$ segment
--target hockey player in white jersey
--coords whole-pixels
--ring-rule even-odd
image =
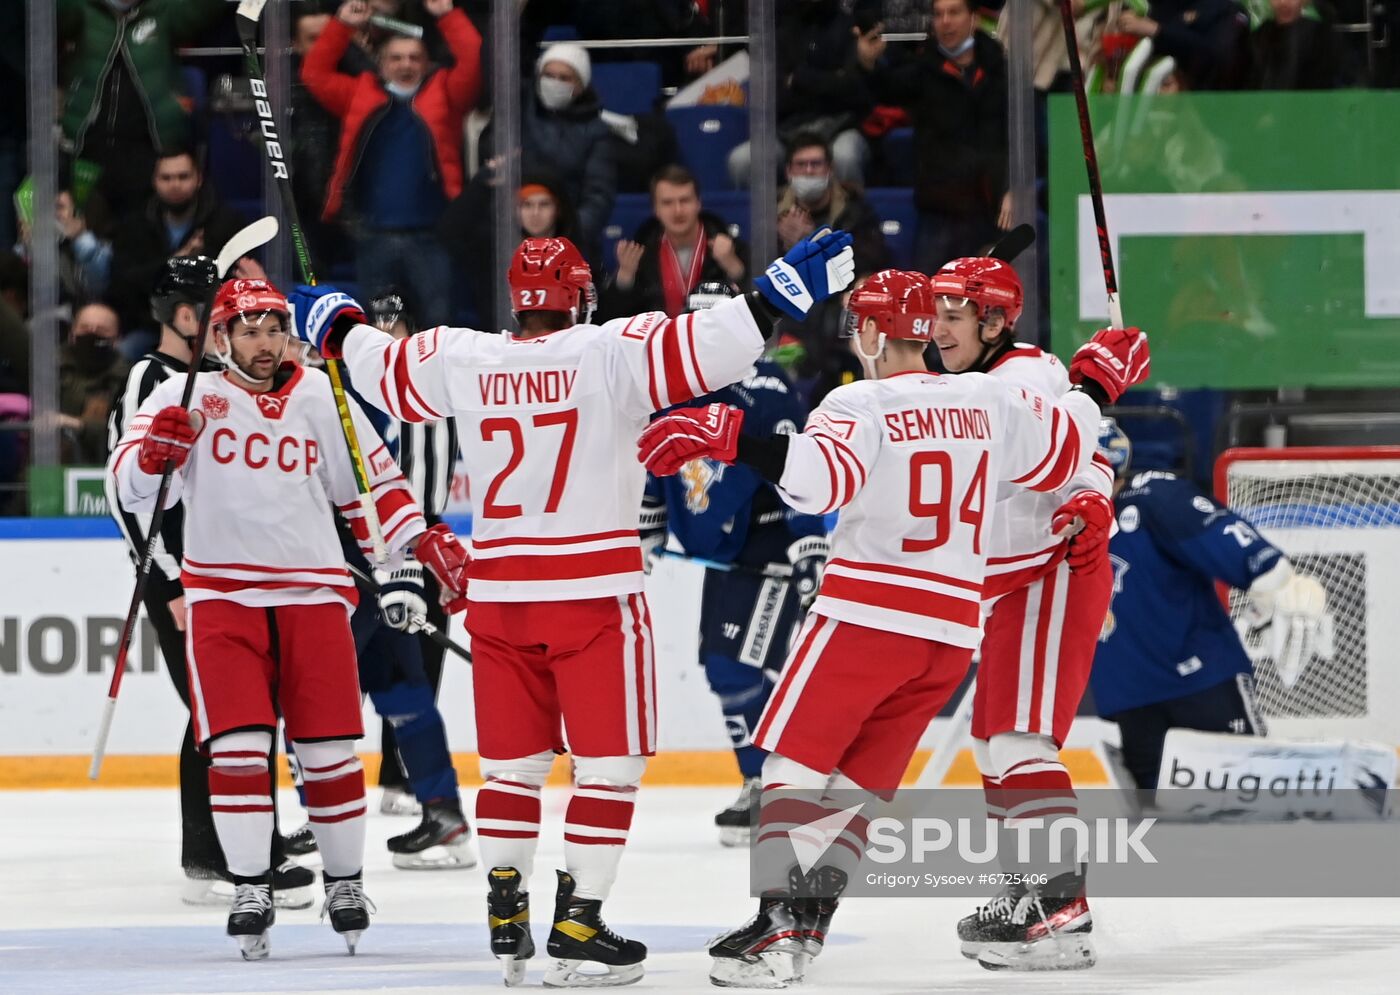
[[[1088,394],[1076,391],[1057,402],[984,376],[953,378],[927,372],[923,356],[937,317],[931,285],[921,274],[882,270],[851,295],[849,330],[868,379],[832,390],[809,418],[803,435],[756,438],[740,434],[741,415],[722,405],[678,411],[654,422],[640,440],[640,456],[655,474],[670,474],[692,458],[743,461],[775,484],[794,509],[814,514],[842,509],[819,592],[757,729],[755,743],[771,752],[763,771],[765,791],[786,786],[820,792],[843,787],[886,797],[894,792],[925,728],[963,678],[980,635],[980,601],[997,487],[1006,482],[1040,492],[1056,491],[1086,467],[1094,450],[1100,408]],[[725,986],[784,987],[801,976],[805,961],[819,952],[848,873],[863,851],[864,819],[856,814],[826,852],[833,859],[790,881],[788,831],[831,814],[818,802],[787,799],[761,809],[755,864],[764,876],[759,912],[749,923],[713,941],[711,982]]]
[[[273,912],[269,859],[273,820],[268,755],[280,711],[304,773],[309,817],[324,862],[325,914],[353,952],[371,912],[361,881],[365,825],[364,776],[352,744],[362,733],[360,695],[348,615],[357,598],[331,518],[334,503],[349,519],[366,549],[369,537],[327,376],[283,359],[289,341],[287,299],[263,280],[233,280],[220,287],[209,319],[213,350],[225,369],[196,374],[192,410],[179,407],[185,377],[173,376],[151,391],[108,460],[119,500],[128,512],[150,512],[167,460],[176,464],[168,501],[183,501],[185,517],[182,583],[186,601],[186,646],[196,738],[210,758],[209,782],[214,823],[236,890],[227,928],[248,960],[266,957]],[[372,492],[392,562],[414,552],[450,591],[461,592],[465,552],[445,526],[425,533],[423,519],[389,453],[380,445],[364,455]],[[378,439],[363,414],[351,408],[360,440]]]
[[[997,821],[1077,814],[1070,774],[1058,757],[1088,682],[1097,642],[1114,584],[1106,547],[1113,515],[1110,499],[1114,473],[1096,451],[1092,462],[1060,489],[1040,493],[1005,484],[997,488],[995,523],[988,535],[987,582],[983,593],[985,624],[974,694],[971,730],[990,818]],[[1071,374],[1084,364],[1104,361],[1092,348],[1075,356],[1069,372],[1053,354],[1016,342],[1014,328],[1023,308],[1022,284],[1010,264],[993,258],[971,257],[950,261],[931,277],[938,313],[933,339],[948,373],[984,373],[1010,386],[1058,399],[1071,390]],[[1023,884],[1012,884],[957,925],[961,951],[991,969],[1075,969],[1093,966],[1092,918],[1072,853],[1058,863],[1021,869],[1047,881],[1034,897]],[[1125,383],[1144,379],[1148,365],[1147,336],[1132,329],[1098,333],[1123,356]],[[1040,912],[1075,932],[1074,943],[1054,940],[1042,927]],[[1111,404],[1122,390],[1116,379],[1103,388],[1083,379],[1087,389],[1105,391],[1096,400]]]
[[[302,288],[293,296],[298,334],[329,356],[343,354],[359,392],[396,418],[415,423],[456,416],[474,506],[467,627],[474,655],[474,701],[483,779],[476,810],[479,845],[488,876],[492,952],[501,959],[507,984],[519,984],[534,948],[529,931],[528,889],[540,825],[540,794],[557,750],[571,749],[576,787],[564,817],[565,873],[560,871],[545,984],[571,987],[627,984],[642,976],[646,947],[609,930],[600,913],[616,876],[646,758],[656,750],[656,714],[650,622],[643,594],[643,562],[638,530],[644,475],[634,456],[635,441],[654,412],[736,381],[749,372],[778,316],[802,316],[812,304],[849,284],[853,269],[849,234],[825,232],[795,248],[757,281],[758,291],[673,320],[658,311],[592,326],[593,289],[589,267],[566,239],[526,239],[516,252],[507,275],[519,331],[496,336],[465,329],[433,328],[397,342],[366,323],[357,303],[330,288]]]

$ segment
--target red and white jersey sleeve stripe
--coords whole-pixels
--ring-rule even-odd
[[[469,330],[435,327],[398,340],[368,325],[359,325],[346,335],[342,350],[353,382],[364,398],[397,420],[411,422],[441,421],[452,413],[448,384],[450,364],[448,344],[459,350],[469,347],[476,333]]]
[[[1003,464],[1004,479],[1017,486],[1040,492],[1054,492],[1066,486],[1079,473],[1087,469],[1095,450],[1099,415],[1098,407],[1085,395],[1078,392],[1070,393],[1056,402],[1027,389],[1013,387],[1006,390],[1004,408],[1007,427],[1007,442]]]
[[[796,510],[810,514],[825,514],[849,504],[866,484],[869,471],[879,453],[881,437],[874,417],[834,392],[810,415],[803,433],[790,438],[787,460],[779,486],[783,499]]]
[[[631,318],[610,320],[603,327],[617,342],[617,353],[634,388],[639,405],[647,412],[659,410],[684,402],[742,379],[764,351],[764,334],[755,321],[747,300],[735,298],[711,309],[670,318],[661,312],[648,312]]]
[[[183,387],[183,377],[177,380],[173,378],[157,385],[133,416],[108,458],[107,471],[114,479],[118,500],[122,508],[132,513],[149,513],[153,511],[161,476],[146,473],[139,466],[139,449],[157,412],[167,406],[178,405]],[[166,502],[166,508],[170,508],[180,501],[183,488],[183,473],[177,470],[173,475]]]

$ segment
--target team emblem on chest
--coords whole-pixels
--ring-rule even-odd
[[[263,415],[270,419],[276,420],[280,419],[285,409],[287,395],[262,393],[254,395],[257,406]]]
[[[227,398],[213,393],[207,393],[201,398],[200,407],[207,418],[212,420],[223,419],[229,414],[229,402]]]

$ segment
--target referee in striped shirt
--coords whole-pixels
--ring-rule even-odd
[[[113,400],[108,425],[108,450],[113,448],[146,398],[157,386],[171,377],[188,374],[202,310],[221,280],[213,260],[202,256],[175,256],[167,260],[151,298],[152,315],[161,326],[157,348],[135,363]],[[187,880],[183,898],[186,904],[227,906],[232,894],[226,862],[215,832],[210,807],[207,761],[195,744],[192,723],[187,724],[180,752],[179,773],[182,828],[181,861]],[[154,628],[170,678],[187,710],[190,702],[184,638],[185,602],[180,576],[183,545],[183,509],[179,502],[165,511],[143,599],[146,615]],[[312,903],[310,888],[315,875],[285,859],[281,834],[275,834],[273,848],[274,883],[278,908],[305,908]],[[117,522],[128,545],[134,566],[138,566],[147,544],[150,515],[130,513],[120,506],[113,477],[109,472],[104,481],[109,511]]]
[[[449,418],[441,421],[419,423],[393,422],[386,433],[392,449],[397,436],[397,460],[412,493],[423,513],[429,527],[440,522],[448,501],[458,450],[458,439],[455,419]],[[398,294],[390,292],[369,302],[369,315],[373,324],[397,338],[404,338],[417,331],[413,317]],[[385,749],[385,761],[380,766],[380,786],[402,793],[408,802],[413,799],[406,776],[394,750]],[[445,651],[443,647],[422,633],[418,633],[425,669],[436,699],[440,685]],[[428,620],[441,632],[447,633],[448,617],[439,602],[439,589],[430,571],[423,571]],[[392,725],[384,719],[382,743],[393,744]]]

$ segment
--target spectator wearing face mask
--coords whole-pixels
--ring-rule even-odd
[[[449,69],[431,69],[422,40],[391,35],[379,49],[379,73],[345,74],[336,67],[355,36],[368,22],[372,8],[363,0],[346,0],[304,57],[301,78],[314,97],[342,122],[339,145],[322,216],[327,222],[336,219],[347,206],[353,208],[357,276],[366,297],[378,296],[391,287],[400,287],[414,313],[430,326],[450,318],[451,259],[433,231],[446,205],[463,190],[462,119],[475,106],[480,90],[480,34],[465,13],[453,8],[452,0],[424,0],[424,9],[434,17],[456,63]]]
[[[520,129],[522,175],[546,173],[558,178],[563,194],[576,206],[580,240],[578,246],[589,259],[594,258],[603,228],[612,210],[617,188],[616,171],[610,144],[611,129],[601,120],[601,102],[591,86],[591,60],[582,46],[564,43],[549,46],[538,59],[532,89],[521,100]],[[492,128],[482,138],[482,148],[491,148]],[[494,161],[488,163],[484,182],[491,183]]]
[[[857,188],[843,183],[834,176],[831,148],[819,133],[810,132],[796,134],[789,143],[786,164],[787,185],[780,193],[777,209],[777,230],[781,252],[785,252],[821,228],[841,229],[852,233],[856,272],[872,272],[885,268],[887,254],[878,216]]]
[[[1338,64],[1334,32],[1330,23],[1303,16],[1308,0],[1270,0],[1273,18],[1263,23],[1251,33],[1249,40],[1249,67],[1246,81],[1249,88],[1263,90],[1322,90],[1335,88],[1338,81]]]
[[[106,458],[106,429],[112,395],[125,379],[129,366],[117,349],[120,332],[119,318],[115,310],[103,303],[92,303],[83,307],[75,314],[68,340],[61,349],[59,372],[59,402],[62,427],[76,432],[76,444],[63,454],[67,462],[100,463]]]

